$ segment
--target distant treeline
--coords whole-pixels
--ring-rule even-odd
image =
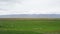
[[[48,20],[53,21],[51,20],[55,21],[58,20],[56,21],[60,21],[60,18],[0,18],[0,20],[45,20],[50,21]]]

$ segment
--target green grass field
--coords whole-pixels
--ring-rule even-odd
[[[0,34],[48,34],[46,33],[53,34],[51,33],[55,34],[54,33],[60,34],[59,31],[60,33],[60,20],[0,20]]]

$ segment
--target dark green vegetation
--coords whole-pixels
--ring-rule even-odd
[[[58,32],[59,34],[60,30],[60,20],[55,20],[57,19],[51,20],[52,19],[48,20],[44,19],[46,20],[37,19],[39,20],[7,20],[3,19],[5,20],[0,20],[0,34],[44,34],[49,32],[49,33],[53,32],[54,33]]]

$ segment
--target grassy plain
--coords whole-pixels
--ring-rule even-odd
[[[55,34],[58,33],[56,34],[60,34],[60,19],[59,18],[55,19],[54,17],[54,19],[50,18],[51,19],[45,18],[26,18],[28,19],[24,18],[1,18],[0,21],[0,34],[53,34],[51,33]]]

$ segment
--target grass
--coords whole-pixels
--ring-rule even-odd
[[[43,34],[49,32],[55,32],[53,33],[58,32],[59,34],[60,30],[60,20],[0,20],[0,34]]]

